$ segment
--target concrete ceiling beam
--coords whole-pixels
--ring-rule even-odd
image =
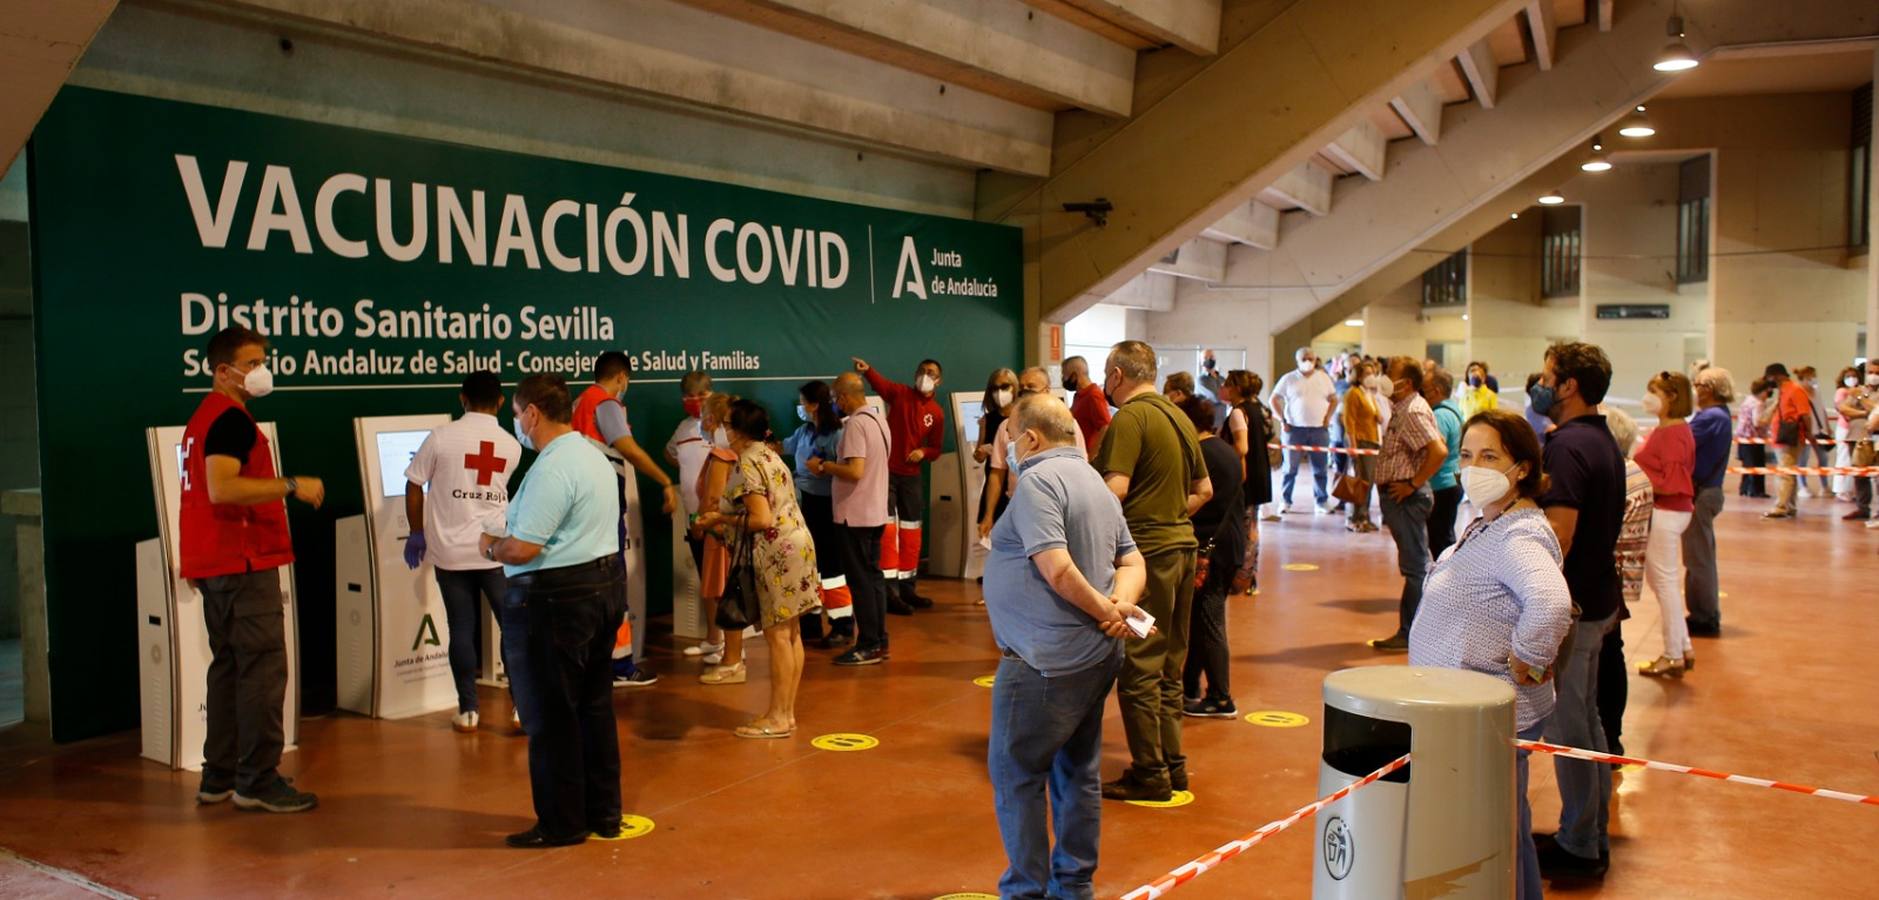
[[[1471,88],[1476,102],[1485,109],[1492,109],[1495,105],[1498,87],[1499,66],[1495,61],[1491,47],[1485,39],[1472,45],[1456,59]]]
[[[1227,245],[1198,237],[1184,243],[1175,251],[1150,266],[1147,271],[1175,277],[1192,279],[1215,284],[1224,278],[1228,249]]]
[[[1443,104],[1441,98],[1432,85],[1425,81],[1418,81],[1401,94],[1391,99],[1390,105],[1423,143],[1432,146],[1438,143],[1441,137]]]
[[[937,90],[932,78],[666,0],[564,0],[553,5],[513,0],[219,0],[224,7],[291,19],[335,34],[400,45],[525,76],[567,79],[602,89],[654,97],[930,159],[1018,174],[1041,175],[1050,171],[1052,114],[964,88]]]
[[[1533,45],[1536,62],[1541,71],[1550,71],[1553,67],[1558,48],[1558,28],[1556,11],[1552,0],[1528,0],[1525,11],[1525,16]]]
[[[1329,215],[1332,204],[1332,176],[1329,170],[1315,162],[1307,162],[1284,175],[1266,190],[1279,198],[1316,216]]]
[[[897,2],[856,3],[851,0],[681,0],[701,9],[797,37],[1040,109],[1077,107],[1115,116],[1128,116],[1134,91],[1135,51],[1055,16],[1041,16],[1018,0],[901,0]]]
[[[1160,44],[1169,44],[1201,56],[1212,56],[1219,48],[1221,20],[1221,0],[1054,0],[1128,31],[1149,38]]]
[[[1386,166],[1388,140],[1379,128],[1372,122],[1366,120],[1358,123],[1324,148],[1324,152],[1346,168],[1363,175],[1371,181],[1377,181],[1383,179]]]
[[[1125,284],[1115,292],[1099,299],[1102,304],[1125,308],[1162,312],[1171,311],[1174,307],[1180,278],[1151,270],[1143,273]]]
[[[1520,10],[1521,0],[1297,0],[1169,89],[1121,128],[1110,130],[1042,181],[981,191],[980,217],[1024,226],[1028,259],[1037,277],[1040,319],[1061,322],[1076,314],[1086,295],[1105,295],[1174,248],[1240,207],[1396,96],[1422,82],[1431,67],[1444,64]],[[1062,213],[1062,203],[1107,197],[1115,207],[1105,228],[1094,228],[1083,215]],[[1144,166],[1143,160],[1178,159],[1179,165]],[[1249,96],[1246,85],[1262,86]]]
[[[7,86],[0,94],[0,176],[8,170],[84,51],[117,5],[116,0],[65,0],[56,4],[32,0],[0,0],[0,63],[0,83]]]
[[[1201,235],[1213,240],[1269,249],[1278,246],[1280,214],[1276,208],[1256,200],[1244,204],[1203,231]]]

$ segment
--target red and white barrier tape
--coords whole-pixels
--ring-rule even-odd
[[[1322,799],[1299,809],[1282,819],[1271,822],[1249,834],[1190,861],[1148,884],[1143,885],[1123,895],[1122,900],[1152,900],[1165,896],[1168,892],[1294,825],[1362,788],[1400,769],[1409,763],[1410,756],[1405,754],[1372,773]]]
[[[1267,448],[1308,452],[1319,452],[1349,455],[1379,455],[1381,450],[1373,448],[1355,448],[1269,443]]]
[[[1704,777],[1760,787],[1770,788],[1849,802],[1879,806],[1879,796],[1862,795],[1703,769],[1695,767],[1595,752],[1535,741],[1515,740],[1514,745],[1520,749],[1615,765],[1636,765],[1649,769]]]
[[[1739,445],[1773,445],[1774,441],[1764,438],[1734,438],[1733,443]],[[1841,441],[1830,438],[1820,438],[1818,439],[1811,439],[1807,442],[1823,446],[1835,446]]]
[[[1730,466],[1727,471],[1733,474],[1760,475],[1846,475],[1858,477],[1866,477],[1879,476],[1879,466],[1849,467],[1832,466],[1826,467],[1778,466],[1749,467]]]

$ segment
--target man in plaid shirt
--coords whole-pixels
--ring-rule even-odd
[[[1406,652],[1408,648],[1408,634],[1420,601],[1430,558],[1427,523],[1435,502],[1430,482],[1446,461],[1448,451],[1428,402],[1421,396],[1425,374],[1419,359],[1400,355],[1387,360],[1385,373],[1390,380],[1391,411],[1375,470],[1377,486],[1381,494],[1381,510],[1398,549],[1399,569],[1405,578],[1399,609],[1399,627],[1391,637],[1370,640],[1369,645],[1380,651]]]

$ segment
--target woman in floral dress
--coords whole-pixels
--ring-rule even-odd
[[[770,436],[769,415],[760,405],[748,399],[732,402],[726,424],[731,449],[739,461],[716,510],[701,516],[699,524],[715,533],[729,546],[745,534],[753,538],[752,564],[762,612],[760,624],[770,652],[771,692],[769,709],[764,715],[735,730],[738,737],[758,739],[787,738],[796,731],[795,705],[804,663],[799,616],[820,607],[820,582],[813,540],[798,505],[790,469],[766,443]]]

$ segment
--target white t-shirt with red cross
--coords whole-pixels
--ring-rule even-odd
[[[509,499],[508,485],[518,465],[522,449],[516,439],[492,415],[472,412],[436,429],[425,439],[405,472],[406,481],[427,486],[424,525],[428,557],[438,569],[455,571],[478,570],[500,567],[479,554],[479,541],[485,521],[501,521]]]

